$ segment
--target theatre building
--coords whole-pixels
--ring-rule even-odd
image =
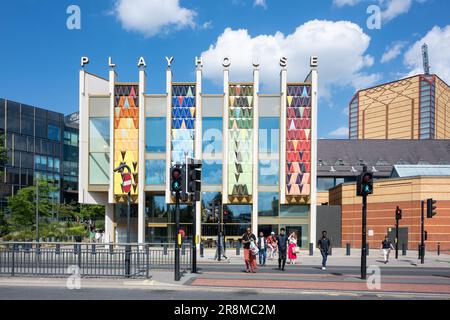
[[[316,193],[317,147],[317,58],[311,57],[310,72],[304,79],[290,79],[285,57],[280,59],[280,88],[277,94],[265,94],[259,90],[259,64],[253,62],[253,81],[243,82],[233,77],[233,65],[226,57],[223,62],[223,91],[207,93],[202,90],[202,63],[196,59],[194,79],[177,79],[171,69],[172,59],[167,59],[166,90],[159,94],[149,94],[152,83],[147,81],[146,66],[143,57],[139,61],[135,79],[119,80],[119,68],[110,62],[109,75],[107,79],[86,72],[88,58],[83,58],[79,86],[79,123],[80,129],[79,166],[79,202],[86,204],[102,204],[106,206],[106,240],[113,242],[126,242],[126,208],[127,196],[121,189],[122,177],[113,170],[123,162],[129,166],[132,179],[131,198],[131,241],[146,242],[171,242],[175,236],[175,207],[168,180],[171,166],[177,163],[185,163],[186,156],[202,160],[202,187],[201,200],[195,204],[187,202],[181,204],[181,227],[189,238],[195,233],[206,241],[216,237],[219,229],[223,231],[228,239],[238,239],[249,226],[254,232],[263,231],[266,235],[283,227],[298,232],[301,246],[306,248],[310,242],[315,243],[317,231]],[[197,224],[191,224],[195,213]]]

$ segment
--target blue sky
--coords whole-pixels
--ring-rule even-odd
[[[233,61],[230,70],[231,80],[249,80],[252,69],[249,57],[258,56],[261,61],[262,92],[276,92],[279,73],[278,59],[282,55],[288,56],[288,76],[290,81],[303,81],[308,65],[308,57],[312,54],[319,54],[320,95],[319,110],[319,136],[325,138],[345,138],[348,125],[346,106],[357,89],[421,72],[420,44],[425,41],[429,44],[432,71],[450,83],[450,2],[445,0],[323,0],[319,1],[247,0],[165,0],[166,7],[161,7],[162,1],[146,0],[100,0],[96,1],[78,0],[20,0],[0,2],[0,97],[46,108],[67,114],[78,110],[78,73],[81,56],[89,56],[91,62],[87,67],[87,71],[107,77],[107,57],[113,57],[121,81],[137,81],[137,61],[140,56],[146,57],[149,93],[164,92],[166,62],[164,56],[174,56],[173,71],[175,81],[194,81],[194,58],[201,55],[204,60],[204,93],[218,93],[222,91],[220,57],[228,53]],[[69,30],[66,25],[68,5],[77,4],[81,10],[81,30]],[[370,15],[365,12],[370,5],[377,5],[381,13],[381,29],[368,29],[367,21]]]

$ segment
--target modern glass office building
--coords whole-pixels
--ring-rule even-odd
[[[253,82],[229,81],[233,76],[233,66],[224,58],[223,71],[223,92],[206,94],[202,89],[202,62],[197,63],[194,80],[187,82],[175,82],[169,63],[166,75],[166,92],[159,94],[147,94],[150,83],[146,83],[146,72],[144,63],[136,71],[138,82],[118,82],[115,66],[110,68],[108,80],[88,73],[84,65],[80,71],[80,152],[79,203],[106,204],[106,239],[112,242],[123,242],[126,238],[126,195],[121,191],[122,176],[112,170],[123,162],[129,166],[132,179],[131,241],[158,242],[172,240],[175,236],[175,212],[174,199],[170,191],[168,178],[171,166],[176,163],[184,163],[187,156],[202,160],[202,186],[201,201],[195,204],[185,202],[181,206],[181,226],[189,238],[195,233],[206,240],[216,237],[219,229],[223,231],[228,239],[240,237],[248,226],[255,232],[264,231],[266,235],[283,227],[298,232],[303,248],[316,241],[316,178],[317,60],[313,57],[311,61],[311,72],[303,79],[288,79],[288,71],[283,59],[280,60],[280,91],[275,94],[266,94],[259,91],[259,65],[253,65]],[[194,213],[197,218],[196,226],[192,223]]]
[[[0,193],[0,210],[4,210],[7,205],[6,201],[8,196],[15,195],[21,188],[34,185],[38,176],[48,180],[56,188],[52,196],[55,202],[64,202],[77,201],[78,175],[77,163],[78,153],[78,130],[76,122],[66,123],[63,114],[0,98],[0,133],[5,136],[6,144],[8,151],[8,161],[2,171]],[[66,160],[71,162],[71,168],[66,168]]]

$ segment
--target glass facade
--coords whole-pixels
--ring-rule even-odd
[[[146,160],[145,165],[146,163],[146,169],[145,184],[148,185],[164,185],[166,180],[165,178],[166,172],[166,161],[164,160],[152,159],[150,160]]]
[[[279,193],[277,192],[259,192],[258,197],[258,216],[261,217],[278,217],[279,213]]]
[[[90,118],[89,129],[89,184],[96,185],[105,185],[109,183],[109,165],[110,159],[109,155],[110,141],[110,125],[109,118],[105,117],[97,118]]]
[[[433,77],[422,76],[420,80],[420,113],[419,120],[420,118],[419,139],[434,139],[436,135],[435,134],[435,82]]]
[[[6,145],[8,149],[8,160],[5,168],[0,168],[4,175],[4,181],[0,189],[0,211],[6,208],[6,198],[16,194],[21,188],[34,185],[37,176],[48,180],[52,185],[54,190],[51,195],[54,201],[65,201],[64,196],[65,186],[62,182],[63,170],[63,149],[62,133],[65,126],[64,118],[62,114],[7,100],[0,98],[0,131],[6,135]],[[78,188],[78,171],[73,177],[75,181],[73,185],[74,193]],[[78,163],[78,150],[75,157],[72,153],[70,157],[75,158],[74,162]],[[77,143],[74,147],[78,149]],[[79,129],[74,129],[77,133]]]
[[[356,95],[351,102],[349,106],[349,138],[352,139],[357,139],[358,137],[358,123],[359,115],[358,117],[359,109],[359,97],[360,96]]]
[[[166,117],[156,117],[152,118],[148,117],[150,118],[146,118],[146,153],[164,153],[166,150]]]
[[[202,146],[204,157],[213,157],[222,153],[222,131],[223,119],[218,117],[202,117]]]

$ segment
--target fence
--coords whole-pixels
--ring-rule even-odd
[[[114,277],[149,277],[151,270],[174,270],[174,244],[100,244],[78,243],[47,243],[25,242],[0,242],[0,275],[9,275],[66,276],[74,272],[74,268],[77,268],[78,274],[83,277],[99,277],[103,276]],[[184,244],[180,250],[180,270],[185,271],[191,270],[191,248],[189,244]]]

